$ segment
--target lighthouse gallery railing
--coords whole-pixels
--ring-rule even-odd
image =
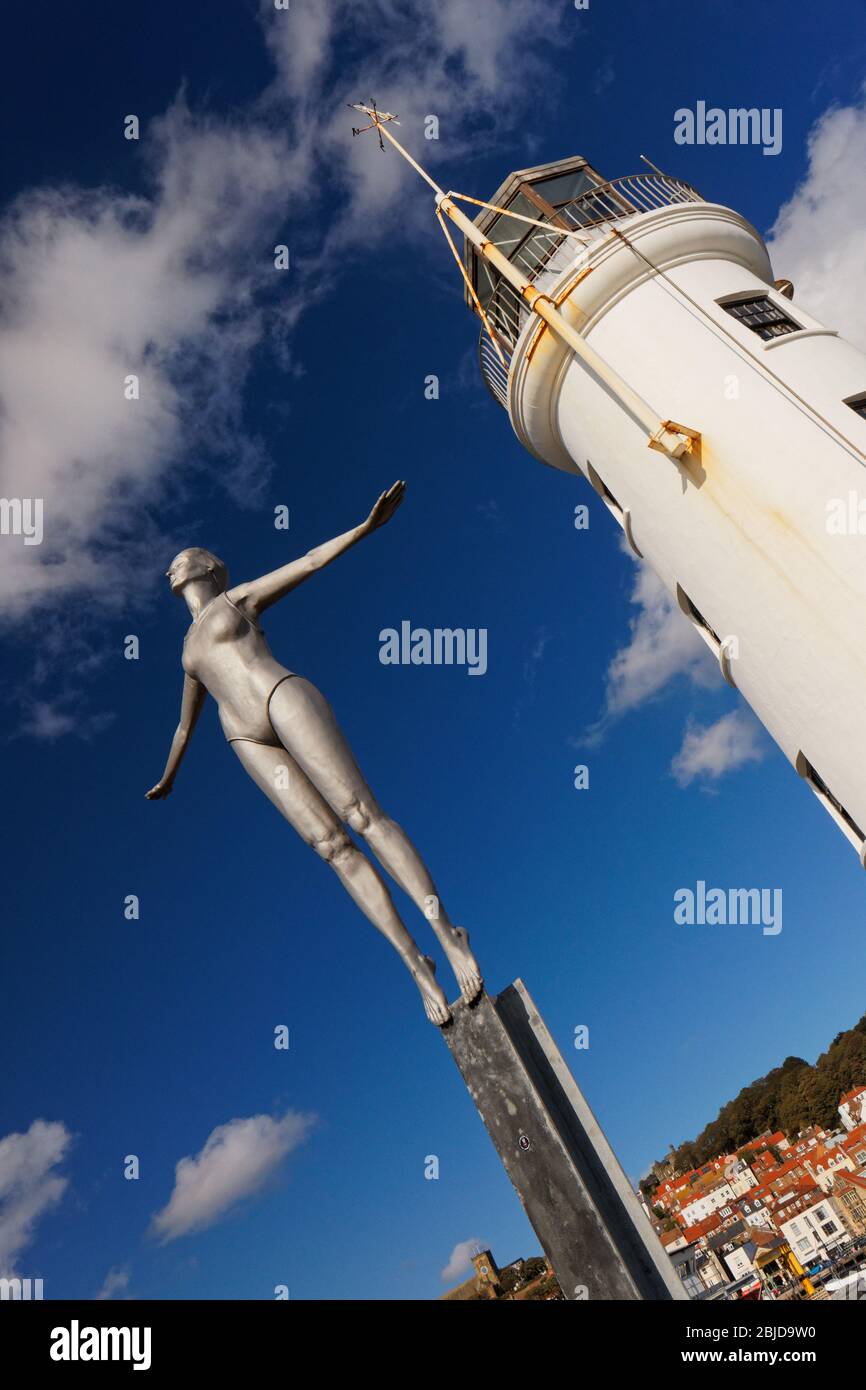
[[[693,187],[684,181],[659,173],[639,173],[616,179],[588,190],[556,211],[577,231],[586,231],[591,239],[601,235],[609,224],[666,206],[705,201]],[[503,407],[507,409],[508,371],[514,346],[526,319],[528,307],[516,290],[505,279],[500,281],[485,309],[507,367],[503,363],[485,330],[479,336],[479,359],[482,377],[490,392]],[[529,236],[511,259],[534,279],[541,274],[568,238],[552,225],[549,231],[538,229]]]

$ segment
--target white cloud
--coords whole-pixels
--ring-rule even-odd
[[[523,664],[523,680],[525,689],[523,694],[517,699],[514,709],[514,723],[518,723],[525,708],[534,700],[535,696],[537,677],[541,667],[546,649],[552,639],[552,635],[547,628],[543,627],[537,630],[533,644]]]
[[[262,1114],[243,1119],[235,1119],[214,1129],[199,1154],[181,1159],[176,1166],[174,1188],[167,1206],[153,1216],[150,1232],[164,1243],[214,1224],[234,1205],[259,1191],[287,1156],[304,1142],[316,1121],[315,1116],[290,1110],[280,1120]]]
[[[42,601],[76,590],[92,591],[105,602],[118,603],[140,583],[138,570],[154,570],[154,536],[161,529],[147,517],[173,472],[190,471],[183,452],[194,441],[223,439],[238,484],[252,480],[256,450],[239,431],[239,398],[251,350],[262,330],[254,294],[260,281],[275,275],[264,235],[279,218],[297,168],[283,139],[260,129],[194,118],[181,101],[146,131],[152,190],[148,197],[104,188],[46,187],[22,195],[9,209],[0,228],[0,381],[0,473],[3,495],[44,498],[44,543],[37,547],[7,542],[0,553],[0,609],[17,617]],[[125,399],[124,382],[132,374],[140,379],[140,399]]]
[[[444,69],[444,58],[451,64],[456,55],[462,60],[463,72],[459,80],[467,80],[476,97],[503,97],[502,82],[506,78],[506,99],[514,105],[521,99],[516,84],[522,70],[529,78],[535,73],[536,57],[523,46],[534,35],[537,54],[543,42],[555,38],[557,31],[565,31],[565,23],[572,16],[556,14],[545,0],[522,0],[517,6],[510,0],[476,0],[469,6],[465,0],[440,0],[437,5],[422,8],[432,20],[436,30],[434,49],[440,56],[440,66]]]
[[[392,149],[382,155],[374,135],[353,141],[350,127],[363,121],[345,105],[371,96],[402,116],[401,138],[426,162],[457,174],[463,155],[508,139],[508,162],[526,163],[532,141],[531,108],[543,59],[572,28],[565,10],[552,18],[545,0],[477,0],[468,10],[462,0],[379,0],[297,4],[282,12],[262,0],[261,23],[275,76],[247,109],[221,118],[191,109],[184,97],[142,128],[140,142],[129,142],[130,188],[59,185],[26,190],[4,211],[0,232],[0,496],[43,498],[45,539],[39,547],[8,539],[0,554],[0,619],[13,623],[34,613],[68,616],[71,596],[88,600],[76,608],[83,636],[91,635],[102,606],[126,612],[150,596],[170,553],[193,539],[179,523],[204,453],[238,504],[256,499],[269,465],[255,430],[244,419],[244,386],[256,348],[267,340],[286,369],[299,370],[291,355],[292,331],[299,315],[332,290],[353,260],[376,255],[391,234],[405,239],[432,225],[432,201],[420,181]],[[49,703],[26,724],[35,736],[60,736],[65,708],[51,716]],[[69,659],[41,656],[38,678],[73,681]],[[289,239],[293,270],[281,275],[273,269],[273,247]],[[432,113],[440,119],[440,140],[423,139],[423,120]],[[140,400],[125,400],[124,381],[131,374],[140,378]],[[443,248],[442,275],[454,273]]]
[[[113,712],[91,713],[67,703],[65,708],[47,701],[35,700],[29,705],[21,726],[21,732],[37,740],[50,742],[72,733],[85,740],[95,737],[111,724],[116,716]]]
[[[339,0],[293,7],[289,10],[277,11],[272,0],[260,0],[261,16],[269,49],[283,81],[295,100],[310,98],[320,87],[324,69],[330,56],[330,42],[336,10],[339,6]]]
[[[69,713],[63,711],[48,702],[36,701],[22,724],[22,731],[39,740],[50,741],[74,731],[76,719]]]
[[[446,1266],[441,1270],[441,1279],[445,1282],[453,1282],[466,1277],[472,1272],[472,1256],[486,1247],[476,1237],[455,1244]]]
[[[97,1301],[111,1300],[117,1298],[126,1296],[130,1280],[131,1272],[127,1266],[110,1269],[96,1297]]]
[[[766,747],[762,740],[761,726],[748,710],[738,709],[722,717],[708,727],[690,723],[686,730],[681,748],[672,761],[671,770],[679,785],[684,788],[697,779],[712,782],[750,762],[761,761],[766,754]]]
[[[866,182],[861,175],[866,162],[866,91],[859,105],[831,108],[819,120],[810,133],[808,145],[809,163],[806,177],[780,211],[768,243],[776,276],[788,277],[795,283],[795,301],[801,301],[808,311],[866,351],[866,258],[863,246],[863,229],[866,224]]]
[[[709,651],[658,576],[646,565],[638,564],[630,601],[639,609],[630,623],[630,641],[615,653],[607,669],[604,709],[601,718],[588,732],[588,742],[597,742],[612,722],[655,697],[675,678],[683,676],[700,686],[712,686],[720,679],[719,670]]]
[[[45,1213],[58,1204],[69,1181],[55,1171],[66,1155],[73,1137],[63,1123],[36,1120],[25,1133],[12,1133],[0,1140],[0,1278],[13,1276],[17,1258],[33,1239],[36,1225]]]
[[[350,128],[368,125],[366,116],[346,110],[347,103],[376,101],[379,109],[397,114],[401,123],[394,133],[419,162],[435,172],[440,164],[456,177],[462,157],[476,154],[480,138],[487,148],[510,135],[510,159],[526,152],[534,139],[530,115],[537,83],[544,77],[548,92],[556,80],[555,71],[543,59],[572,31],[567,10],[552,13],[547,0],[476,0],[470,7],[462,0],[368,0],[331,0],[327,21],[317,8],[277,12],[264,0],[261,20],[279,75],[262,99],[265,108],[291,109],[296,130],[314,146],[315,182],[337,191],[338,209],[325,230],[318,254],[308,259],[303,302],[289,311],[289,324],[306,305],[331,290],[347,255],[369,254],[393,235],[405,239],[433,222],[432,198],[415,173],[389,145],[382,154],[374,131],[352,141]],[[424,120],[431,114],[439,119],[439,139],[424,138]],[[447,249],[442,264],[450,272]],[[459,189],[485,197],[484,191]]]

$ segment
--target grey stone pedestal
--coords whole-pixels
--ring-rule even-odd
[[[601,1130],[522,982],[518,980],[493,999],[485,994],[473,1005],[455,1004],[453,1022],[442,1033],[567,1299],[666,1300],[688,1297]]]

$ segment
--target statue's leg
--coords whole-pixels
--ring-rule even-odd
[[[467,932],[452,923],[440,900],[430,874],[414,846],[400,826],[385,815],[364,778],[324,696],[309,681],[296,676],[278,685],[270,701],[270,718],[279,738],[341,820],[362,836],[385,869],[427,917],[446,954],[464,998],[470,1002],[481,992],[483,985],[480,969],[471,951]]]
[[[427,1015],[437,1026],[448,1022],[451,1016],[446,997],[435,979],[435,964],[415,943],[402,923],[385,885],[375,868],[350,838],[334,812],[292,757],[285,750],[245,741],[235,741],[231,745],[248,773],[298,833],[332,868],[357,905],[393,946],[411,973],[421,993]]]

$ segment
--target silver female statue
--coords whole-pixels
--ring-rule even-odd
[[[398,481],[376,501],[367,521],[269,574],[229,589],[226,565],[207,550],[192,547],[177,554],[166,573],[173,594],[185,597],[192,619],[183,647],[184,684],[180,719],[162,778],[145,796],[154,801],[168,796],[208,692],[216,699],[223,731],[247,772],[299,834],[332,868],[358,906],[394,947],[418,985],[429,1020],[443,1026],[451,1017],[445,994],[435,980],[435,966],[410,937],[377,870],[347,834],[344,823],[362,836],[381,864],[430,921],[456,977],[463,998],[470,1003],[482,990],[482,979],[465,930],[452,923],[441,904],[429,872],[404,831],[382,811],[358,767],[327,700],[310,681],[287,670],[273,656],[259,624],[259,614],[390,519],[405,497],[405,484]]]

